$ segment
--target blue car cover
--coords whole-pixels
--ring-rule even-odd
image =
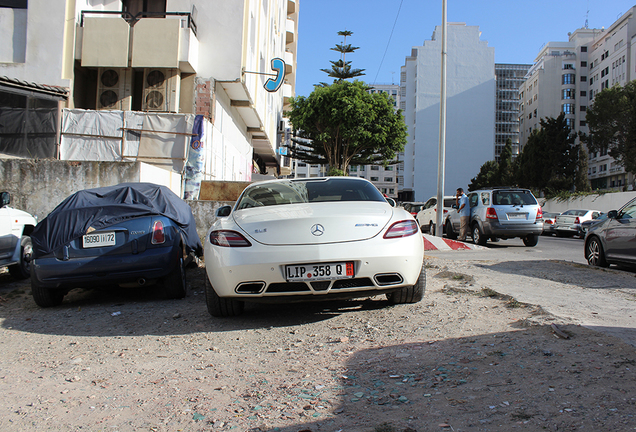
[[[190,206],[167,187],[149,183],[123,183],[118,185],[84,190],[72,194],[63,201],[45,218],[37,224],[31,235],[34,258],[43,256],[86,234],[89,227],[99,230],[113,225],[130,218],[153,215],[162,215],[172,220],[180,229],[187,253],[193,252],[198,256],[202,255],[203,248],[196,230],[196,223]]]

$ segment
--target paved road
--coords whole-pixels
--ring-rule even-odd
[[[582,239],[542,237],[536,247],[525,247],[519,239],[488,243],[487,247],[464,251],[426,251],[430,263],[451,268],[455,271],[473,276],[476,282],[474,289],[478,290],[487,287],[501,294],[508,295],[523,303],[538,305],[552,315],[569,323],[574,323],[618,337],[636,347],[636,270],[614,267],[604,269],[588,266],[583,256],[583,243]]]

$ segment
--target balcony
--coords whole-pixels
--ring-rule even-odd
[[[145,68],[149,67],[166,68],[178,68],[185,72],[195,73],[198,66],[199,43],[196,34],[196,25],[188,12],[165,12],[158,18],[131,18],[119,11],[82,11],[77,44],[82,67],[124,67]]]
[[[290,52],[291,51],[286,51],[284,56],[285,66],[285,75],[289,75],[294,72],[293,71],[294,67],[294,53]]]
[[[295,21],[291,19],[287,19],[286,22],[286,44],[294,43],[295,39]]]
[[[296,0],[288,0],[287,3],[287,15],[290,15],[296,13],[297,9]]]

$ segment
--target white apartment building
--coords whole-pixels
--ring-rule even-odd
[[[458,187],[466,188],[485,162],[494,159],[495,89],[495,73],[494,50],[486,41],[481,40],[478,26],[468,26],[463,23],[449,23],[447,29],[447,117],[445,162],[445,195],[452,195]],[[431,40],[424,41],[423,46],[413,47],[411,56],[406,58],[405,64],[401,69],[401,101],[409,134],[404,153],[404,168],[400,172],[400,201],[424,201],[437,194],[441,77],[441,27],[437,26]]]
[[[295,86],[299,0],[27,0],[14,0],[0,3],[0,75],[8,78],[0,82],[0,92],[14,97],[48,93],[59,101],[59,108],[95,112],[103,116],[117,112],[153,115],[161,119],[200,114],[205,118],[206,143],[205,179],[222,180],[250,180],[253,172],[274,173],[284,170],[278,149],[284,136],[283,112]],[[285,76],[279,90],[270,92],[265,89],[266,82],[278,79],[273,60],[278,58],[285,61]],[[18,147],[3,148],[0,140],[0,152],[10,152]],[[11,133],[0,126],[0,136]],[[58,153],[48,157],[59,157],[59,130],[58,126]],[[57,117],[57,111],[51,108],[49,112]]]
[[[633,43],[636,32],[636,6],[622,16],[607,29],[595,29],[581,28],[570,34],[568,42],[549,42],[542,48],[519,91],[520,99],[520,145],[525,145],[532,131],[540,127],[540,119],[549,117],[556,118],[563,112],[568,124],[574,132],[589,133],[586,121],[587,108],[592,105],[595,97],[599,92],[614,85],[623,85],[627,82],[636,79],[636,75],[630,66],[636,64],[636,47]],[[605,152],[589,153],[588,170],[588,178],[593,189],[634,189],[634,173],[628,173]]]

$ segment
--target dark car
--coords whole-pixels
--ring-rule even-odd
[[[582,222],[579,226],[579,230],[577,235],[582,239],[584,238],[586,234],[590,227],[607,219],[607,213],[603,213],[595,219],[590,220]]]
[[[202,246],[196,231],[195,221],[190,207],[168,188],[148,183],[128,183],[115,186],[82,190],[68,197],[37,225],[31,235],[33,246],[33,260],[31,264],[31,283],[34,300],[41,308],[59,305],[69,290],[78,287],[116,286],[131,287],[157,284],[167,298],[183,298],[186,292],[185,268],[195,255],[202,256]]]
[[[636,264],[636,198],[630,201],[619,210],[613,210],[607,213],[607,219],[595,224],[589,228],[585,240],[585,257],[589,265],[596,266],[606,267],[610,264]]]

